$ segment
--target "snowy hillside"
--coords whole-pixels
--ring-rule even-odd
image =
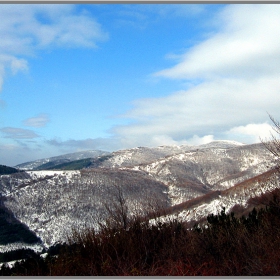
[[[16,165],[15,167],[22,170],[34,170],[38,168],[43,165],[49,164],[50,166],[52,165],[56,165],[64,163],[82,159],[90,158],[94,158],[110,154],[109,152],[96,150],[88,150],[90,151],[85,151],[67,154],[54,157],[46,158],[20,164]]]
[[[74,228],[96,227],[98,222],[106,220],[106,211],[105,206],[113,203],[116,198],[116,193],[117,187],[121,187],[127,202],[129,208],[129,212],[143,214],[153,205],[161,205],[161,207],[166,207],[170,205],[166,194],[166,186],[149,178],[144,174],[138,172],[124,171],[100,170],[90,170],[82,172],[76,171],[32,171],[26,172],[27,174],[15,188],[12,179],[10,187],[6,181],[5,206],[12,211],[17,219],[26,225],[42,239],[44,246],[49,246],[59,241],[64,241]]]
[[[269,152],[264,148],[262,144],[248,145],[232,145],[225,147],[224,142],[220,147],[219,143],[209,144],[201,146],[197,149],[188,151],[163,158],[148,164],[144,164],[136,165],[127,169],[137,170],[145,171],[153,178],[167,185],[169,189],[168,193],[173,205],[180,203],[187,200],[207,193],[212,190],[223,190],[245,180],[267,171],[275,165],[275,163]]]
[[[227,213],[237,210],[239,213],[241,208],[247,208],[249,199],[260,196],[265,193],[280,187],[278,171],[271,170],[246,181],[224,191],[216,191],[200,197],[196,199],[188,201],[168,210],[168,212],[172,212],[174,213],[162,216],[158,219],[165,221],[176,219],[186,222],[196,221],[197,222],[201,221],[203,222],[208,215],[212,214],[216,215],[221,212],[222,208],[224,207]],[[152,224],[153,220],[151,220]]]
[[[201,219],[211,213],[217,213],[224,204],[229,209],[237,204],[244,206],[250,195],[256,193],[265,188],[271,189],[275,187],[277,183],[264,184],[252,179],[262,175],[262,182],[268,179],[265,175],[275,164],[274,159],[262,144],[246,145],[231,141],[215,141],[209,144],[198,146],[162,146],[154,148],[141,147],[113,152],[109,155],[100,151],[91,151],[91,156],[97,156],[92,162],[94,168],[88,168],[74,171],[48,170],[37,171],[33,170],[0,176],[0,186],[2,206],[13,215],[15,219],[24,224],[42,240],[41,246],[50,246],[56,243],[65,241],[73,229],[81,229],[87,227],[98,228],[98,223],[103,222],[109,218],[108,207],[113,209],[118,203],[119,191],[123,195],[129,215],[134,214],[144,215],[153,210],[172,209],[172,214],[187,220]],[[31,169],[43,164],[48,160],[58,160],[67,158],[71,160],[83,157],[89,157],[88,153],[84,152],[47,159],[25,164],[22,168]],[[172,207],[176,207],[181,211],[174,212]],[[24,246],[18,244],[13,246]]]
[[[233,141],[222,141],[214,141],[210,143],[202,145],[197,146],[191,145],[183,145],[161,146],[152,148],[144,147],[139,147],[131,149],[117,151],[112,153],[109,159],[103,162],[99,167],[106,167],[110,168],[123,167],[129,167],[134,166],[139,164],[150,163],[155,161],[166,157],[184,153],[189,151],[196,150],[211,148],[231,148],[241,146],[245,144]]]

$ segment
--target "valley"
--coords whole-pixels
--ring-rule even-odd
[[[26,226],[40,241],[30,244],[25,243],[20,240],[7,244],[1,243],[0,251],[4,252],[18,248],[30,248],[36,246],[43,250],[56,244],[65,242],[74,230],[82,230],[88,228],[98,229],[105,222],[115,222],[118,217],[114,217],[113,212],[117,212],[121,201],[125,207],[128,218],[137,215],[143,216],[153,213],[162,213],[159,219],[180,219],[192,223],[205,220],[210,213],[219,213],[223,206],[228,211],[237,207],[246,208],[247,202],[250,198],[272,190],[278,187],[278,173],[274,171],[275,160],[262,144],[246,145],[231,141],[215,141],[206,145],[194,146],[162,146],[154,148],[141,147],[109,153],[101,151],[91,151],[67,155],[25,163],[16,166],[21,172],[0,175],[1,204],[13,215],[14,219]],[[50,169],[46,170],[40,169],[47,164]],[[71,164],[66,169],[60,164]]]

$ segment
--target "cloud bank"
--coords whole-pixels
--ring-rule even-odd
[[[0,131],[4,134],[4,138],[19,139],[33,139],[38,137],[40,136],[33,131],[28,129],[17,128],[13,127],[3,127],[5,128],[1,128]]]
[[[116,127],[114,131],[122,140],[124,146],[151,145],[193,143],[197,144],[216,139],[225,139],[240,140],[246,143],[259,142],[260,137],[266,137],[271,127],[267,124],[268,116],[267,112],[279,119],[280,117],[278,106],[280,102],[280,28],[280,5],[227,5],[218,15],[215,19],[216,26],[220,26],[219,31],[186,51],[183,55],[175,57],[180,60],[173,67],[161,70],[152,75],[158,78],[185,81],[188,85],[185,90],[173,93],[166,97],[135,100],[133,109],[123,116],[134,121],[129,125]]]
[[[42,4],[30,4],[16,5],[2,4],[0,10],[0,19],[1,17],[0,27],[0,91],[2,87],[4,76],[8,69],[13,75],[20,71],[24,71],[28,70],[28,57],[36,55],[36,52],[43,49],[47,49],[61,47],[73,48],[74,47],[83,47],[88,48],[97,47],[97,42],[106,40],[109,36],[102,29],[99,23],[84,11],[77,12],[75,5],[66,5],[58,4],[54,5]]]

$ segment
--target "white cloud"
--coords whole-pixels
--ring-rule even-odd
[[[37,5],[32,4],[28,5],[1,5],[0,10],[1,23],[0,24],[0,32],[1,36],[0,49],[1,53],[3,52],[16,55],[21,54],[29,54],[40,48],[53,46],[74,47],[95,47],[98,41],[106,40],[108,36],[102,29],[98,22],[85,12],[77,12],[75,5],[63,5],[59,4],[53,5]]]
[[[189,139],[194,135],[201,137],[207,135],[215,135],[220,134],[236,126],[244,125],[254,122],[263,122],[268,119],[267,110],[273,114],[278,112],[278,104],[280,104],[280,79],[276,78],[263,78],[250,83],[243,80],[223,79],[201,84],[189,90],[175,93],[167,97],[150,99],[143,99],[135,102],[135,108],[128,112],[125,117],[137,120],[132,124],[115,128],[115,132],[122,137],[131,141],[130,145],[139,145],[141,141],[146,141],[148,144],[155,135],[163,135],[170,137],[176,141],[181,141]]]
[[[40,115],[30,118],[27,119],[23,122],[25,126],[38,127],[43,127],[49,122],[49,118],[47,114],[40,114]]]
[[[28,64],[27,57],[36,54],[37,51],[47,48],[62,47],[97,47],[96,43],[107,39],[108,35],[104,32],[98,22],[85,12],[77,12],[75,5],[63,5],[59,4],[51,5],[34,4],[14,5],[2,4],[0,7],[0,64],[0,90],[3,83],[4,74],[7,69],[11,69],[12,73],[15,74],[19,71],[28,70]]]
[[[256,77],[273,73],[279,74],[280,50],[280,31],[279,27],[280,23],[280,7],[277,5],[229,5],[217,18],[218,24],[222,27],[221,31],[201,43],[197,45],[181,56],[181,61],[173,67],[155,73],[156,76],[160,76],[178,79],[190,79],[197,78],[212,79],[218,77],[237,77],[241,78],[252,77]]]
[[[181,61],[171,68],[160,71],[153,75],[160,77],[185,80],[191,83],[194,78],[202,81],[198,84],[193,86],[188,89],[173,93],[166,97],[149,99],[143,99],[135,101],[133,109],[126,113],[124,117],[135,120],[130,125],[116,127],[114,132],[132,146],[154,143],[154,137],[161,137],[179,143],[186,141],[200,143],[205,139],[227,137],[238,141],[241,137],[244,143],[259,142],[259,137],[252,124],[264,124],[268,119],[268,113],[280,120],[279,106],[280,102],[280,72],[279,68],[280,62],[280,5],[227,5],[217,18],[217,26],[221,26],[218,32],[202,42],[194,46],[181,57]],[[267,132],[267,125],[257,126]],[[260,136],[267,135],[264,131]]]
[[[33,131],[28,129],[17,128],[13,127],[3,127],[5,128],[1,128],[0,131],[5,135],[4,138],[19,139],[31,139],[39,137],[40,136]]]
[[[5,72],[5,69],[11,69],[12,73],[12,74],[16,74],[19,71],[24,71],[28,70],[28,62],[24,59],[20,58],[19,60],[18,58],[14,56],[1,53],[0,54],[0,90],[1,90],[3,85]]]
[[[233,127],[228,131],[225,133],[229,136],[227,137],[232,137],[242,142],[243,139],[250,140],[252,140],[249,142],[259,142],[262,140],[266,140],[271,139],[271,135],[274,134],[271,125],[270,125],[266,123],[262,123],[260,124],[248,124],[244,126]]]
[[[10,65],[13,74],[15,74],[19,71],[23,71],[28,70],[28,62],[24,59],[18,59],[14,57],[12,57],[11,56],[10,61],[11,67]]]
[[[87,139],[77,140],[71,139],[64,141],[56,139],[48,140],[46,142],[48,145],[59,148],[64,149],[68,149],[69,151],[73,151],[73,149],[78,150],[76,151],[83,150],[101,150],[112,151],[112,147],[114,146],[115,141],[109,138],[99,138],[91,139],[93,138],[89,138]]]
[[[212,135],[208,135],[201,137],[200,137],[196,135],[193,136],[193,137],[187,140],[188,145],[189,144],[198,145],[206,144],[211,142],[214,141],[214,136]]]

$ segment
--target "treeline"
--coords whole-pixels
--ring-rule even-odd
[[[164,223],[159,221],[152,225],[148,222],[136,218],[131,221],[128,228],[104,226],[99,233],[89,229],[82,232],[73,232],[67,244],[61,245],[44,259],[38,254],[15,264],[12,269],[4,265],[0,272],[2,276],[86,276],[192,276],[278,276],[280,272],[280,190],[276,189],[272,192],[257,199],[263,207],[258,209],[254,208],[247,216],[237,217],[234,213],[226,214],[225,208],[217,215],[209,215],[206,222],[200,225],[196,224],[191,229],[187,224],[174,220]]]
[[[106,156],[102,156],[95,158],[87,158],[73,161],[64,159],[48,162],[37,167],[33,170],[78,170],[86,168],[95,168],[99,167],[102,163],[112,157],[112,155],[104,155]]]
[[[88,159],[83,159],[56,164],[56,162],[49,162],[39,166],[34,170],[80,170],[80,169],[89,167],[91,164],[91,158],[86,158]]]
[[[6,175],[16,173],[21,171],[15,168],[9,167],[4,165],[0,165],[0,175]]]

